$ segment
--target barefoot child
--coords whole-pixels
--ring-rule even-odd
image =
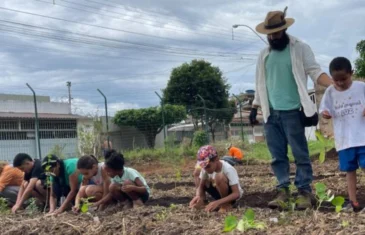
[[[45,202],[45,198],[46,192],[44,185],[45,175],[41,165],[41,161],[37,159],[33,160],[28,154],[22,153],[18,153],[15,157],[13,161],[13,166],[24,172],[24,179],[20,187],[16,202],[12,208],[12,212],[15,213],[21,208],[26,200],[32,196],[36,198],[40,203]]]
[[[353,72],[350,61],[343,57],[339,57],[332,60],[330,64],[330,72],[333,78],[334,84],[327,88],[322,99],[319,111],[325,119],[333,119],[333,124],[335,139],[335,144],[339,157],[339,165],[341,171],[347,172],[346,177],[350,202],[353,211],[358,212],[361,208],[357,200],[356,193],[356,171],[360,166],[364,171],[365,165],[365,83],[358,81],[352,81]]]
[[[112,183],[109,188],[110,196],[109,200],[113,199],[117,201],[124,202],[132,202],[134,207],[143,206],[148,199],[150,194],[150,189],[146,182],[144,178],[139,172],[134,169],[128,167],[124,167],[124,158],[122,154],[115,152],[113,152],[107,159],[105,163],[105,169],[107,173],[111,178]]]
[[[198,163],[202,170],[199,177],[200,179],[200,184],[196,191],[196,195],[190,203],[190,208],[199,208],[204,205],[206,198],[206,192],[210,194],[215,200],[207,205],[205,209],[208,213],[219,208],[219,212],[224,212],[230,209],[234,203],[242,197],[243,191],[240,185],[237,172],[235,168],[225,161],[219,159],[216,149],[209,145],[200,148],[197,154]]]
[[[95,157],[91,155],[89,156],[87,155],[80,158],[77,163],[77,169],[83,176],[82,186],[80,188],[75,200],[75,205],[73,209],[75,212],[79,211],[81,198],[86,198],[93,197],[92,202],[97,202],[108,195],[109,191],[110,179],[106,173],[104,167],[104,163],[99,163]],[[104,207],[99,207],[100,211]],[[89,185],[89,182],[94,183]]]
[[[82,177],[81,173],[77,170],[77,166],[78,158],[72,158],[64,160],[60,159],[54,155],[49,155],[43,159],[42,166],[45,172],[51,173],[51,187],[50,208],[49,213],[53,213],[55,215],[61,213],[71,206],[71,203],[74,202],[76,196],[80,185],[82,181]],[[64,195],[65,199],[64,202],[60,206],[56,211],[56,206]]]

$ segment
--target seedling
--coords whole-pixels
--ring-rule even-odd
[[[29,202],[30,202],[28,206],[27,205],[26,210],[27,214],[32,215],[38,212],[38,208],[36,204],[36,200],[35,198],[31,198],[30,200],[29,198]]]
[[[0,213],[8,213],[9,211],[8,202],[9,201],[5,198],[0,197]]]
[[[91,200],[95,198],[96,197],[91,196],[93,197],[83,198],[81,198],[82,206],[81,204],[80,211],[83,213],[87,213],[89,210],[89,206],[93,204],[89,201]]]
[[[259,222],[255,221],[255,213],[251,208],[247,209],[242,218],[238,222],[238,219],[234,216],[230,215],[225,218],[225,222],[223,232],[230,232],[236,229],[241,232],[244,232],[251,229],[262,230],[266,229],[266,225],[262,222]]]
[[[46,189],[46,201],[45,206],[43,210],[43,212],[45,212],[48,204],[50,195],[49,192],[51,185],[51,177],[54,176],[54,173],[51,172],[52,163],[54,163],[57,161],[51,159],[51,154],[50,154],[46,156],[47,160],[47,161],[41,165],[45,166],[45,171],[46,179],[45,183]]]
[[[322,164],[325,160],[326,153],[327,149],[327,141],[318,129],[317,131],[316,129],[315,134],[317,138],[321,144],[321,148],[319,156],[319,162]]]
[[[336,212],[340,212],[344,203],[344,198],[340,196],[336,196],[336,198],[331,192],[331,190],[327,190],[327,188],[325,184],[323,183],[316,183],[315,186],[316,192],[316,196],[318,201],[318,205],[317,210],[318,211],[324,201],[331,202],[336,208]]]
[[[180,182],[182,178],[181,171],[180,169],[176,169],[175,178],[176,176],[175,187],[176,189],[176,183],[177,181]]]

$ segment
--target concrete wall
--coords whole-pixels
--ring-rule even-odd
[[[0,100],[10,100],[25,101],[29,101],[33,102],[33,95],[23,95],[5,94],[0,94]],[[39,96],[37,95],[36,97],[38,102],[50,102],[50,96]]]
[[[9,112],[34,113],[34,103],[29,101],[18,101],[10,100],[4,101],[6,100],[0,100],[0,112]],[[69,110],[69,105],[68,103],[46,102],[37,102],[37,105],[38,113],[60,114],[69,114],[70,108]]]
[[[28,153],[31,157],[35,158],[37,157],[36,142],[34,138],[29,140],[4,140],[0,141],[0,160],[12,162],[16,154],[21,153]],[[65,158],[77,156],[77,151],[78,141],[75,137],[71,139],[40,139],[42,158],[48,154],[56,145],[63,147],[63,154]]]

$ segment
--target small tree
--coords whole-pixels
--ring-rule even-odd
[[[356,49],[359,54],[359,58],[355,60],[355,75],[358,79],[359,78],[365,79],[365,40],[362,40],[357,44]]]
[[[144,134],[147,144],[149,148],[154,148],[156,135],[161,132],[163,128],[162,111],[161,107],[151,107],[149,108],[136,109],[122,110],[117,112],[113,120],[116,125],[121,126],[132,126],[136,128]],[[164,107],[164,113],[165,125],[167,125],[182,121],[186,118],[186,110],[184,106],[176,105],[172,105],[166,104]]]
[[[93,123],[90,125],[84,125],[78,128],[78,132],[79,148],[80,155],[83,155],[88,154],[88,155],[92,154],[96,156],[101,156],[101,144],[103,136],[102,133],[102,121],[96,116],[94,117],[93,118]]]

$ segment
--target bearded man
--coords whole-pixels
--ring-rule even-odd
[[[316,126],[318,122],[318,116],[316,107],[309,97],[307,89],[307,76],[309,75],[315,84],[319,84],[326,87],[333,83],[329,76],[321,70],[310,47],[303,42],[287,33],[287,29],[295,22],[293,18],[285,18],[287,6],[284,11],[274,11],[267,14],[265,21],[256,27],[257,32],[267,35],[269,46],[261,51],[258,59],[256,71],[256,88],[255,97],[250,115],[250,121],[252,125],[256,124],[257,107],[261,107],[264,120],[264,127],[267,144],[272,157],[272,169],[278,181],[277,188],[278,192],[276,198],[267,205],[271,208],[278,208],[283,202],[287,202],[290,196],[289,188],[290,184],[290,168],[288,156],[287,156],[289,144],[295,159],[296,169],[295,185],[298,190],[298,197],[296,201],[296,209],[303,210],[312,207],[311,198],[311,186],[313,174],[305,132],[305,126]]]

